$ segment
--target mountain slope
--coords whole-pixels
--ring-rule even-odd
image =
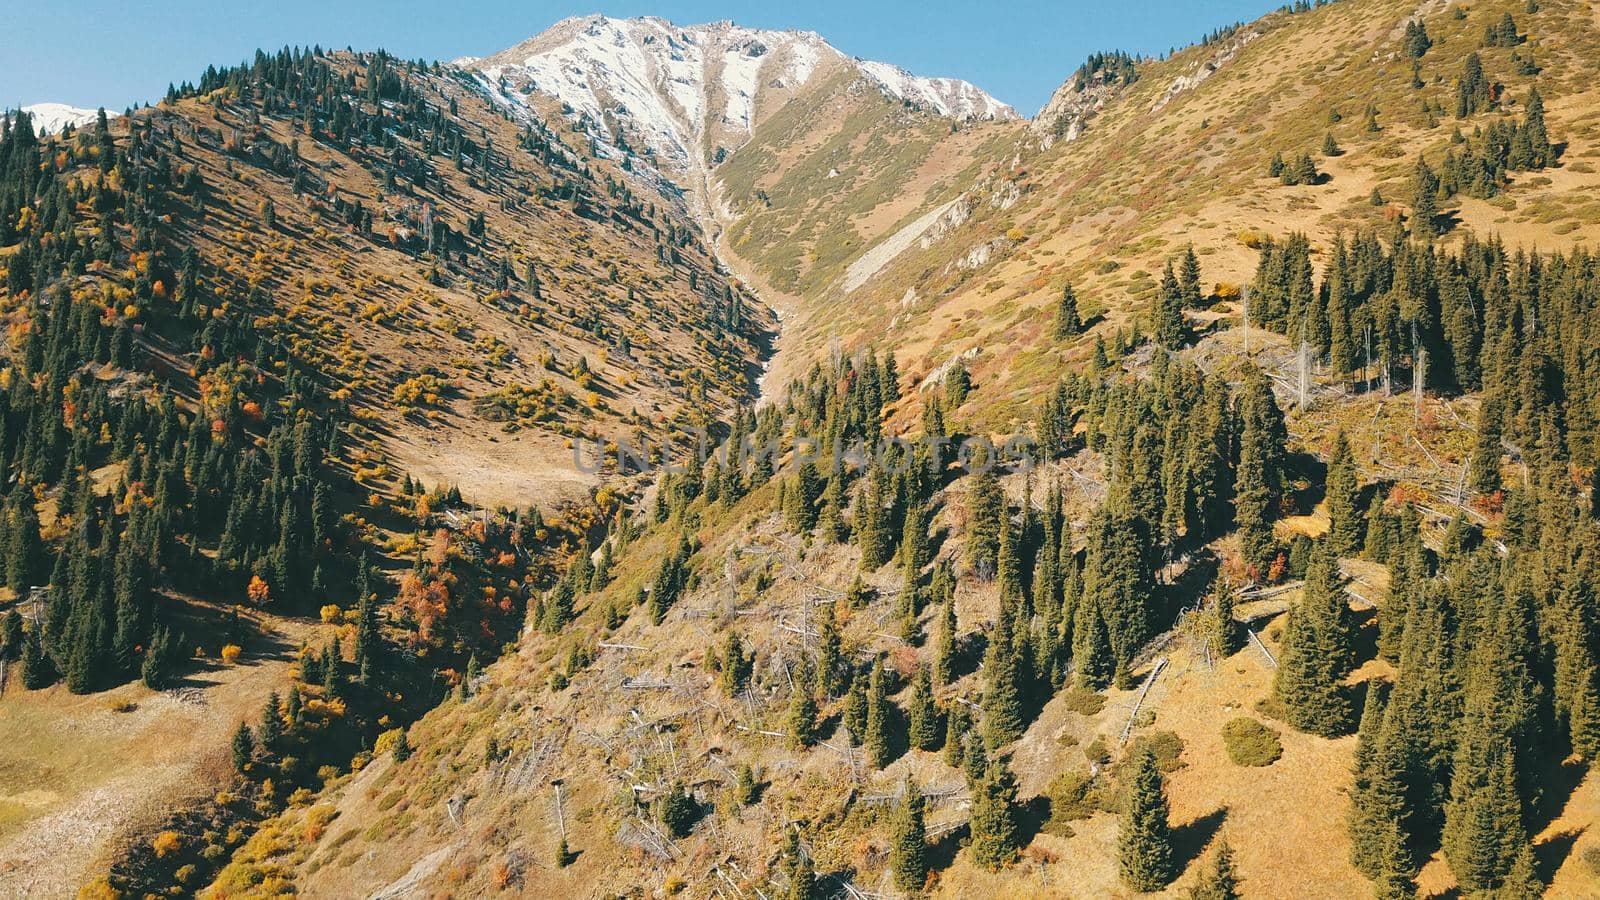
[[[805,92],[812,79],[843,67],[866,76],[886,94],[945,116],[963,119],[1015,119],[1014,111],[966,82],[947,78],[923,79],[886,64],[850,60],[813,32],[751,30],[726,22],[681,27],[660,18],[616,19],[598,15],[564,20],[529,40],[488,57],[458,60],[510,103],[523,103],[533,91],[555,99],[572,115],[589,120],[611,142],[625,140],[657,154],[659,167],[675,172],[695,168],[737,149],[760,122],[790,99]]]
[[[628,190],[622,172],[527,117],[513,122],[462,73],[365,54],[286,51],[206,74],[157,105],[68,136],[37,137],[30,120],[10,119],[0,151],[0,309],[11,337],[0,354],[0,469],[6,476],[5,544],[17,547],[0,600],[8,626],[4,671],[7,753],[0,785],[0,880],[9,895],[66,895],[115,864],[150,853],[150,835],[201,821],[238,842],[258,815],[252,804],[215,801],[234,774],[225,749],[233,727],[311,671],[299,650],[353,644],[359,561],[396,552],[411,559],[460,530],[448,571],[404,602],[387,588],[361,642],[393,644],[393,665],[336,704],[316,704],[314,727],[277,783],[306,783],[324,761],[343,763],[385,725],[412,719],[476,658],[497,654],[563,546],[612,512],[598,473],[574,464],[575,449],[631,437],[636,448],[684,433],[751,399],[773,316],[715,263],[682,204]],[[213,866],[225,848],[218,838],[138,869],[169,887],[175,869]],[[172,674],[141,665],[161,633]],[[17,661],[27,639],[42,651],[35,663]]]
[[[599,552],[618,555],[614,579],[577,590],[578,619],[562,630],[531,620],[513,655],[407,732],[415,752],[379,760],[273,824],[271,836],[237,855],[217,888],[240,893],[265,873],[326,896],[388,891],[783,895],[811,868],[832,892],[892,894],[906,843],[926,851],[935,896],[1131,895],[1118,859],[1130,765],[1145,747],[1159,760],[1171,806],[1173,868],[1155,894],[1182,897],[1215,865],[1218,838],[1230,842],[1243,896],[1363,896],[1378,873],[1434,896],[1480,889],[1587,898],[1595,885],[1597,781],[1580,723],[1595,688],[1596,365],[1595,164],[1600,155],[1594,6],[1580,2],[1454,4],[1344,0],[1274,13],[1160,60],[1090,68],[1061,88],[1041,123],[955,123],[888,103],[848,71],[816,77],[704,174],[726,258],[785,307],[783,347],[761,416],[738,421],[734,435],[835,438],[1024,433],[1054,447],[1040,468],[998,479],[942,464],[930,475],[861,471],[708,467],[670,475]],[[1417,157],[1453,178],[1503,128],[1527,136],[1539,87],[1554,156],[1420,192]],[[1289,678],[1342,655],[1325,699],[1350,714],[1332,726],[1300,717]],[[1358,294],[1343,336],[1378,334],[1377,359],[1314,345],[1304,324]],[[1542,789],[1504,801],[1475,844],[1457,843],[1463,810],[1518,779]],[[982,823],[1008,818],[1018,857],[978,858],[979,801],[1008,791]],[[1375,809],[1413,830],[1374,873],[1370,830],[1348,818]],[[1457,85],[1478,53],[1494,106],[1456,112]],[[1273,733],[1253,763],[1224,726],[1242,717]],[[904,837],[907,778],[926,800],[926,843]],[[1114,651],[1113,618],[1143,614],[1148,628]],[[953,752],[925,725],[976,718]],[[1418,811],[1402,817],[1370,783],[1385,775]],[[1312,163],[1310,179],[1268,174],[1275,154]],[[1421,18],[1433,46],[1407,56],[1407,23]],[[1379,740],[1404,775],[1362,767]],[[1479,875],[1473,849],[1493,842],[1506,850]],[[1215,503],[1226,509],[1211,529],[1190,518]],[[1075,286],[1076,315],[1057,319],[1066,285]]]
[[[995,427],[1031,416],[1028,406],[1064,363],[1084,358],[1093,342],[1083,338],[1058,344],[1046,339],[1060,287],[1070,281],[1085,305],[1107,317],[1093,333],[1107,338],[1146,316],[1165,262],[1191,243],[1200,255],[1208,289],[1251,282],[1258,238],[1302,231],[1324,253],[1337,229],[1386,228],[1412,204],[1411,178],[1419,151],[1438,169],[1458,130],[1468,138],[1492,122],[1518,119],[1534,85],[1543,94],[1554,139],[1568,143],[1561,167],[1511,176],[1508,188],[1488,200],[1460,194],[1450,204],[1457,227],[1444,237],[1500,235],[1514,244],[1554,249],[1600,238],[1600,217],[1582,198],[1600,185],[1595,170],[1594,13],[1585,3],[1541,3],[1532,15],[1518,2],[1480,4],[1472,8],[1366,0],[1343,0],[1300,13],[1274,13],[1162,61],[1140,63],[1134,83],[1070,79],[1051,104],[1048,133],[1032,131],[988,155],[990,177],[967,177],[917,208],[924,213],[957,193],[973,213],[959,229],[941,229],[941,240],[914,247],[851,293],[814,291],[785,324],[797,333],[785,340],[814,347],[835,337],[848,346],[867,335],[903,349],[907,371],[917,378],[962,352],[980,352],[974,371],[981,417]],[[1455,119],[1456,81],[1474,51],[1506,100],[1494,112]],[[1266,174],[1273,154],[1309,153],[1326,176],[1315,185],[1282,186]],[[1406,23],[1420,13],[1436,46],[1419,60],[1420,87],[1411,86],[1411,60],[1400,51]],[[1526,35],[1516,47],[1482,47],[1484,29],[1511,13]],[[1335,157],[1318,153],[1328,134],[1341,150]],[[1365,124],[1368,104],[1376,111],[1377,132]],[[1207,315],[1239,313],[1226,302]]]

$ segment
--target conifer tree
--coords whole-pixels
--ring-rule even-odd
[[[276,691],[271,691],[263,709],[260,723],[257,732],[262,747],[269,751],[282,735],[282,720],[280,710],[280,698]]]
[[[1245,563],[1256,571],[1258,577],[1264,576],[1277,551],[1270,522],[1281,492],[1281,469],[1287,433],[1282,414],[1278,408],[1265,375],[1253,366],[1246,370],[1238,402],[1238,416],[1241,422],[1240,445],[1236,476],[1235,517],[1241,540],[1241,550]]]
[[[1201,267],[1192,245],[1188,245],[1180,259],[1180,265],[1177,273],[1178,283],[1183,305],[1189,308],[1198,308],[1204,299],[1201,284]]]
[[[869,762],[873,767],[881,769],[892,760],[891,729],[891,703],[887,695],[886,677],[881,656],[874,663],[868,680],[864,744]]]
[[[946,716],[946,730],[943,750],[945,763],[953,768],[960,768],[963,762],[965,742],[970,726],[970,721],[964,704],[952,701]]]
[[[1438,235],[1437,222],[1439,215],[1438,200],[1439,180],[1423,158],[1419,157],[1413,178],[1413,207],[1410,223],[1412,236],[1423,241],[1431,240]]]
[[[1122,881],[1135,891],[1150,892],[1161,890],[1176,876],[1168,817],[1168,805],[1162,778],[1153,754],[1148,748],[1142,748],[1134,755],[1118,842],[1119,868]]]
[[[1151,564],[1151,537],[1145,520],[1136,516],[1119,515],[1102,508],[1091,517],[1088,532],[1088,551],[1085,564],[1083,603],[1090,605],[1103,620],[1114,675],[1119,683],[1127,684],[1133,659],[1151,634],[1150,598],[1156,592]],[[1085,638],[1094,641],[1099,637],[1091,632]]]
[[[1414,900],[1417,895],[1417,886],[1411,866],[1410,855],[1405,838],[1395,820],[1385,820],[1374,823],[1375,833],[1371,836],[1379,850],[1381,862],[1378,874],[1373,878],[1374,900]]]
[[[842,644],[835,611],[833,604],[829,603],[820,607],[818,615],[818,649],[817,663],[818,685],[824,698],[833,698],[846,688],[844,667],[842,663]]]
[[[793,680],[794,684],[786,720],[786,725],[791,745],[798,749],[806,749],[815,742],[818,708],[813,691],[813,678],[806,658],[802,657],[800,663],[796,665]]]
[[[902,784],[902,799],[892,820],[892,835],[890,849],[890,866],[896,887],[907,893],[916,893],[921,891],[926,882],[929,869],[924,818],[924,802],[921,790],[908,774]]]
[[[823,489],[814,462],[807,460],[801,463],[784,488],[784,511],[786,520],[791,530],[799,534],[809,533],[816,525],[818,520],[817,503]]]
[[[1020,828],[1017,818],[1017,790],[1014,778],[1001,760],[992,760],[987,763],[982,776],[973,786],[970,822],[970,849],[974,863],[987,870],[996,871],[1016,862],[1020,846]]]
[[[1183,295],[1169,262],[1166,267],[1155,299],[1154,332],[1156,343],[1166,350],[1175,351],[1184,346],[1185,326],[1183,311]]]
[[[1591,761],[1600,758],[1600,631],[1597,627],[1593,587],[1575,575],[1573,581],[1562,592],[1553,610],[1554,644],[1553,692],[1556,721],[1576,754]]]
[[[1219,841],[1210,870],[1202,873],[1196,886],[1190,891],[1189,900],[1239,900],[1238,879],[1233,859],[1233,852],[1225,837]]]
[[[1073,287],[1070,282],[1063,285],[1057,304],[1055,324],[1055,338],[1059,341],[1068,339],[1081,333],[1083,326],[1077,298]]]
[[[984,692],[982,703],[984,738],[992,749],[1014,740],[1023,730],[1023,709],[1020,694],[1020,665],[1013,639],[1012,620],[1007,610],[1002,609],[990,637],[983,664]]]
[[[1092,598],[1086,596],[1076,604],[1072,649],[1079,687],[1098,691],[1111,683],[1116,668],[1104,619]]]
[[[241,773],[245,772],[251,761],[254,751],[255,744],[254,737],[248,724],[241,721],[233,736],[231,744],[231,757],[235,771]]]
[[[996,575],[1000,548],[1001,520],[1006,514],[1004,497],[991,461],[986,460],[979,464],[984,467],[969,478],[968,497],[968,520],[966,554],[968,563],[979,578],[986,580]]]
[[[1319,541],[1314,549],[1299,604],[1291,609],[1286,620],[1273,687],[1274,698],[1282,705],[1284,720],[1300,730],[1328,737],[1343,734],[1350,724],[1351,712],[1343,681],[1353,668],[1355,625],[1325,540]]]
[[[909,712],[909,739],[912,747],[928,751],[937,750],[943,734],[943,724],[935,706],[930,676],[926,665],[920,665],[914,680]]]
[[[847,697],[843,714],[843,723],[849,734],[852,745],[860,746],[866,738],[869,707],[867,676],[858,672],[854,677]]]
[[[820,900],[822,893],[818,885],[813,863],[802,849],[797,830],[792,826],[787,828],[782,855],[782,869],[788,882],[787,900]]]
[[[30,690],[42,689],[54,682],[56,676],[49,660],[44,651],[39,633],[37,629],[29,633],[24,645],[22,663],[22,676],[24,687]]]
[[[1353,455],[1343,430],[1337,434],[1326,478],[1326,506],[1330,521],[1328,539],[1331,543],[1330,551],[1336,558],[1352,556],[1358,552],[1365,530],[1360,508],[1360,490]]]
[[[940,686],[950,684],[954,679],[957,634],[957,627],[953,597],[942,604],[936,641],[932,675],[934,683]]]
[[[746,654],[737,631],[729,630],[720,655],[718,681],[725,694],[730,697],[736,697],[747,685],[753,666],[753,656]]]

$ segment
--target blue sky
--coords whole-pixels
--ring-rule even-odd
[[[406,58],[444,59],[492,53],[540,31],[564,17],[600,12],[616,16],[659,15],[680,23],[730,19],[752,27],[813,29],[848,54],[895,63],[919,74],[965,78],[1031,116],[1089,52],[1110,48],[1153,54],[1194,41],[1217,26],[1254,18],[1280,4],[1267,0],[1152,0],[1112,3],[1077,0],[1018,0],[1005,4],[922,2],[865,3],[860,0],[808,0],[802,3],[629,0],[525,0],[439,0],[426,4],[364,0],[257,0],[223,5],[191,0],[4,0],[0,61],[0,108],[47,101],[119,110],[132,103],[159,100],[168,83],[196,78],[208,63],[234,63],[261,47],[319,43],[326,47],[384,48]]]

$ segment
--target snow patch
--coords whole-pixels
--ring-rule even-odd
[[[58,103],[40,103],[22,107],[21,110],[29,114],[35,134],[57,133],[68,125],[78,127],[95,122],[98,117],[98,110],[82,109]]]

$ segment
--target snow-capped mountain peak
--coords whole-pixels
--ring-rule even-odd
[[[726,21],[681,27],[658,16],[622,19],[598,15],[565,19],[544,32],[513,47],[484,58],[464,57],[455,64],[475,72],[490,91],[513,106],[526,106],[533,95],[542,94],[559,100],[573,117],[585,117],[597,125],[612,120],[643,140],[660,158],[679,169],[695,166],[721,148],[731,151],[744,142],[762,118],[811,81],[821,70],[851,65],[887,95],[949,117],[963,119],[1011,119],[1016,112],[969,83],[950,78],[922,79],[892,65],[850,59],[814,32],[749,29]]]
[[[64,104],[47,102],[22,107],[21,110],[29,114],[34,131],[38,134],[57,133],[69,124],[78,127],[94,122],[98,116],[98,110],[76,108]]]

